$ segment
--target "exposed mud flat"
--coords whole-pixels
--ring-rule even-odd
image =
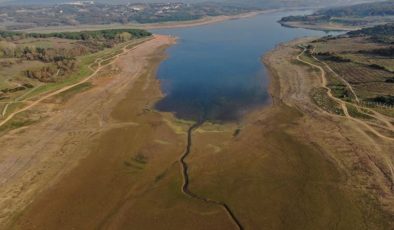
[[[115,62],[117,73],[110,76],[101,76],[93,82],[95,87],[72,98],[64,105],[42,104],[40,109],[54,108],[47,119],[30,127],[13,131],[1,137],[0,169],[2,173],[1,188],[1,227],[13,229],[237,229],[236,225],[223,208],[215,204],[188,197],[181,191],[184,183],[180,161],[187,146],[187,141],[191,142],[190,151],[184,160],[188,167],[188,189],[195,195],[226,204],[244,229],[389,229],[392,225],[394,201],[391,181],[386,172],[388,164],[382,159],[389,159],[394,144],[373,135],[353,121],[325,113],[310,100],[310,90],[322,85],[318,73],[295,60],[300,50],[295,47],[301,40],[280,46],[266,56],[265,61],[271,77],[270,92],[273,104],[264,108],[255,108],[239,121],[219,124],[204,123],[188,137],[188,130],[192,122],[177,120],[172,114],[155,111],[153,105],[163,97],[156,74],[159,63],[166,58],[165,49],[176,41],[171,37],[158,36]]]
[[[85,227],[80,224],[86,222],[86,228],[96,226],[109,216],[134,190],[144,190],[133,183],[135,178],[144,178],[140,186],[144,187],[144,183],[160,181],[173,166],[173,162],[165,163],[160,161],[160,167],[154,167],[155,158],[171,162],[172,157],[166,157],[167,153],[177,154],[184,146],[184,140],[174,131],[170,127],[167,120],[173,120],[170,115],[160,115],[149,108],[161,95],[155,75],[156,67],[164,57],[165,48],[174,43],[173,37],[157,36],[117,61],[116,65],[121,71],[112,76],[101,76],[94,81],[95,88],[74,97],[65,104],[51,111],[50,118],[30,127],[11,132],[1,137],[2,147],[1,158],[2,180],[1,194],[2,200],[2,224],[23,229],[34,227],[39,228],[60,228],[69,229],[74,226]],[[141,171],[149,166],[154,169],[150,176],[141,176]],[[45,103],[35,110],[45,110],[54,106],[49,103]],[[97,214],[96,211],[103,214],[95,219],[85,221],[88,216]],[[103,212],[104,204],[108,204],[108,212]],[[20,212],[34,200],[26,211]],[[104,192],[103,187],[109,190]]]

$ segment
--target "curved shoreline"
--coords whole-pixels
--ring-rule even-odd
[[[8,202],[0,202],[1,211],[0,228],[12,225],[16,217],[24,215],[33,204],[37,204],[39,210],[47,212],[47,217],[40,219],[40,217],[32,218],[37,222],[57,217],[46,209],[42,210],[42,205],[46,205],[45,197],[52,189],[62,185],[63,180],[71,173],[75,171],[84,159],[95,154],[91,154],[97,136],[104,135],[112,130],[137,126],[138,124],[131,122],[120,122],[113,119],[111,113],[122,101],[129,90],[133,88],[140,78],[145,78],[146,66],[156,66],[159,60],[150,60],[154,55],[156,59],[163,59],[164,48],[175,43],[175,38],[160,35],[144,42],[133,49],[126,52],[119,58],[111,62],[115,66],[121,66],[122,71],[110,77],[104,76],[89,79],[96,85],[92,89],[76,95],[57,109],[62,113],[53,113],[46,119],[20,130],[13,130],[0,137],[0,143],[2,147],[0,154],[0,169],[2,173],[0,191],[1,196]],[[53,193],[54,200],[69,202],[64,192],[62,197]],[[146,81],[149,87],[153,89],[157,82]],[[88,191],[82,185],[79,192]],[[65,204],[61,209],[73,208]],[[132,65],[128,65],[128,60],[134,60]],[[51,210],[53,214],[60,209]],[[28,215],[36,215],[36,211]],[[26,188],[19,191],[18,187]],[[48,106],[45,102],[41,106]],[[81,178],[76,178],[73,183]],[[139,90],[144,90],[142,86]]]
[[[62,31],[63,32],[72,32],[85,30],[89,31],[90,30],[115,29],[135,28],[140,29],[147,29],[145,30],[154,29],[162,29],[183,28],[213,24],[231,20],[254,17],[261,14],[277,12],[283,9],[275,9],[273,10],[268,10],[256,11],[235,15],[228,16],[224,15],[219,16],[205,17],[200,19],[188,21],[174,22],[153,23],[147,24],[119,24],[97,25],[91,25],[69,26],[47,27],[37,27],[29,29],[21,30],[15,30],[21,32],[37,32],[46,33]]]
[[[342,185],[345,192],[348,185],[364,187],[354,194],[344,194],[350,201],[359,199],[366,196],[374,197],[375,202],[368,203],[364,201],[358,208],[364,217],[372,216],[382,221],[381,225],[375,226],[386,226],[393,222],[388,216],[393,216],[394,210],[388,208],[392,202],[389,195],[382,197],[382,193],[392,194],[392,178],[384,171],[393,172],[389,156],[391,150],[394,146],[393,138],[389,138],[379,133],[364,122],[351,117],[345,112],[345,116],[339,116],[322,110],[310,100],[309,91],[316,87],[326,87],[325,70],[322,68],[300,59],[300,55],[305,51],[298,51],[298,46],[309,42],[312,38],[301,38],[286,43],[280,44],[264,56],[263,61],[267,68],[271,82],[269,90],[274,102],[274,107],[284,110],[281,105],[295,109],[306,117],[302,120],[309,123],[307,134],[303,138],[320,148],[321,153],[325,152],[327,160],[332,162],[334,167],[340,172],[345,179],[346,183],[338,183],[337,187]],[[292,73],[284,71],[289,65],[293,65],[292,69],[304,69],[301,76],[296,76],[301,85],[294,84]],[[369,174],[364,176],[365,170],[355,172],[351,165],[359,162]],[[370,164],[375,165],[385,165],[383,170],[378,167],[373,169],[368,168]],[[328,127],[333,130],[338,129],[339,134],[333,134],[328,131]],[[351,157],[346,156],[345,152],[353,153]],[[320,70],[309,72],[308,68]],[[374,190],[367,187],[368,186],[376,186]],[[302,66],[292,62],[298,61]],[[375,181],[368,185],[371,179]],[[331,142],[330,137],[336,140]],[[306,86],[301,84],[309,82]],[[366,227],[371,228],[367,222]],[[373,210],[370,214],[368,210]]]
[[[266,221],[276,221],[275,217],[270,218],[269,214],[277,214],[274,209],[264,209],[270,206],[265,203],[258,203],[265,198],[263,193],[265,185],[272,185],[266,181],[253,177],[255,173],[260,173],[260,171],[253,171],[253,168],[249,165],[254,165],[255,167],[255,162],[259,162],[262,167],[257,169],[269,169],[273,166],[275,167],[276,165],[271,163],[279,164],[281,167],[280,169],[276,168],[271,172],[283,170],[289,170],[284,172],[291,173],[286,175],[286,179],[292,178],[292,180],[286,181],[291,185],[290,187],[298,189],[296,193],[287,193],[286,186],[284,185],[276,190],[272,190],[272,193],[273,201],[280,201],[276,203],[280,208],[286,209],[290,206],[285,202],[288,202],[293,205],[297,205],[297,210],[293,211],[283,212],[285,213],[279,212],[279,214],[290,214],[289,217],[295,217],[293,216],[304,218],[303,220],[307,220],[303,215],[297,216],[298,212],[302,213],[302,211],[318,211],[322,210],[326,211],[330,211],[334,210],[334,215],[333,219],[338,221],[339,224],[342,224],[342,222],[346,222],[348,218],[341,219],[337,220],[338,217],[336,215],[342,214],[343,211],[348,214],[350,209],[345,208],[341,206],[343,204],[336,205],[335,201],[338,195],[342,195],[340,191],[334,190],[331,195],[331,191],[326,188],[333,189],[337,188],[341,186],[346,186],[341,182],[337,182],[329,177],[324,177],[327,173],[331,173],[336,171],[322,163],[330,162],[335,162],[336,159],[334,157],[330,158],[331,156],[327,157],[325,154],[332,153],[328,149],[322,148],[321,150],[316,147],[314,148],[307,148],[305,152],[298,149],[299,146],[303,147],[308,144],[312,143],[312,146],[322,145],[318,147],[325,147],[321,144],[325,141],[329,141],[332,139],[328,138],[322,141],[320,138],[326,137],[324,136],[312,135],[318,133],[315,129],[319,129],[318,131],[324,130],[324,128],[329,127],[332,132],[339,132],[341,136],[334,136],[335,138],[339,138],[339,143],[334,143],[339,145],[344,142],[343,148],[345,149],[348,145],[348,142],[352,144],[349,138],[352,138],[352,136],[348,137],[349,135],[348,130],[342,127],[342,122],[338,122],[338,124],[334,123],[331,119],[337,119],[335,118],[327,118],[327,116],[318,113],[314,111],[309,111],[314,108],[311,104],[308,104],[308,100],[306,96],[309,96],[307,91],[309,87],[313,86],[313,82],[318,80],[312,78],[306,78],[305,75],[299,74],[304,72],[297,73],[299,72],[294,71],[294,76],[290,76],[286,75],[279,76],[280,74],[279,72],[275,72],[275,66],[266,66],[270,73],[268,75],[271,80],[271,83],[269,87],[273,99],[274,105],[269,107],[270,110],[266,114],[262,115],[261,114],[257,115],[258,119],[254,120],[249,120],[249,123],[247,123],[247,129],[242,131],[240,135],[237,140],[242,142],[243,146],[251,146],[256,147],[248,150],[248,155],[242,156],[235,154],[230,157],[238,160],[233,162],[232,159],[228,159],[228,161],[223,163],[223,170],[226,170],[226,174],[230,176],[234,176],[234,181],[238,178],[239,185],[238,182],[235,186],[229,183],[224,182],[221,188],[223,188],[223,195],[226,197],[222,200],[227,200],[231,201],[234,206],[230,208],[226,203],[214,200],[209,199],[202,196],[198,196],[189,190],[189,183],[188,166],[186,161],[190,153],[192,145],[192,138],[193,132],[202,124],[197,123],[188,128],[187,133],[187,142],[186,149],[181,156],[178,156],[178,153],[182,150],[178,149],[174,149],[177,151],[172,150],[165,154],[153,154],[148,156],[153,158],[161,156],[156,155],[165,155],[166,159],[168,155],[172,159],[168,160],[176,163],[177,161],[181,164],[182,168],[183,183],[181,189],[183,193],[181,196],[184,200],[184,194],[195,199],[209,203],[221,206],[225,210],[227,215],[232,219],[234,225],[236,225],[239,229],[243,229],[244,227],[240,222],[238,218],[242,219],[242,223],[247,227],[251,225],[251,222],[253,222],[254,226],[263,226],[258,224],[259,221],[263,221],[260,219],[266,219]],[[156,221],[157,216],[159,216],[159,222],[163,221],[163,222],[167,221],[166,216],[158,215],[155,211],[159,212],[161,214],[165,213],[165,215],[169,215],[171,212],[167,210],[174,210],[167,206],[171,206],[169,205],[163,207],[159,205],[162,200],[166,200],[168,194],[162,193],[161,194],[161,190],[157,190],[156,196],[150,197],[147,194],[155,190],[159,187],[161,182],[164,181],[164,184],[169,184],[168,179],[170,176],[167,174],[162,174],[162,171],[168,170],[167,166],[164,164],[168,163],[164,161],[159,165],[157,164],[152,166],[149,164],[155,161],[149,162],[147,170],[152,173],[148,174],[142,174],[148,177],[138,178],[139,182],[144,180],[148,180],[147,184],[152,183],[152,187],[148,187],[148,189],[144,190],[137,196],[133,197],[134,193],[139,194],[134,190],[137,190],[135,184],[129,182],[130,179],[126,173],[130,173],[129,169],[133,167],[130,166],[130,156],[131,154],[127,152],[130,149],[135,147],[132,145],[140,145],[139,136],[143,136],[143,132],[139,132],[139,128],[149,127],[143,130],[144,131],[151,132],[152,130],[156,132],[157,129],[152,127],[160,127],[162,128],[166,125],[160,125],[161,123],[154,119],[147,119],[147,116],[156,116],[146,110],[146,105],[144,100],[141,104],[141,108],[138,108],[138,113],[140,109],[142,114],[146,114],[143,116],[138,116],[141,114],[137,114],[135,117],[131,118],[128,116],[127,112],[124,112],[123,116],[128,118],[120,124],[116,124],[119,130],[115,130],[121,134],[123,132],[128,133],[129,131],[131,136],[117,136],[118,138],[111,139],[110,135],[107,136],[107,141],[112,140],[115,144],[111,143],[107,143],[109,146],[105,146],[110,150],[107,150],[109,154],[105,154],[101,153],[103,157],[101,158],[96,156],[96,153],[90,154],[90,158],[80,165],[79,171],[75,170],[74,176],[70,176],[68,180],[63,181],[63,187],[59,187],[62,189],[55,190],[50,197],[45,199],[47,199],[54,202],[44,202],[48,200],[44,200],[43,204],[47,205],[45,209],[39,209],[39,205],[36,208],[44,213],[50,214],[41,218],[53,218],[51,221],[58,219],[59,220],[74,220],[78,224],[78,220],[71,218],[72,217],[78,216],[79,212],[72,212],[78,210],[84,210],[82,206],[84,206],[85,202],[92,205],[86,207],[90,208],[87,213],[91,215],[94,219],[95,217],[100,218],[99,213],[100,211],[105,212],[103,211],[108,211],[108,206],[100,207],[102,206],[93,206],[100,202],[110,202],[110,198],[111,199],[115,199],[116,204],[120,206],[115,208],[114,208],[109,211],[114,210],[117,214],[115,219],[118,218],[127,223],[122,217],[126,219],[130,218],[132,220],[130,223],[134,223],[132,221],[136,221],[138,223],[142,223],[135,219],[142,218],[143,221],[146,221],[145,224],[149,224]],[[163,153],[163,148],[170,148],[167,146],[173,145],[173,146],[177,145],[170,142],[169,141],[170,145],[166,144],[166,140],[171,140],[171,138],[166,139],[162,140],[162,135],[157,135],[147,141],[148,144],[140,149],[135,150],[138,154],[140,151],[145,154],[145,146],[148,150],[153,149],[152,153]],[[259,194],[254,197],[249,197],[250,193],[248,194],[247,192],[243,193],[242,191],[237,191],[239,193],[234,193],[234,197],[228,196],[232,191],[236,191],[236,188],[243,186],[248,186],[248,188],[254,191],[259,191]],[[277,143],[278,146],[274,146],[277,148],[275,154],[271,154],[270,148],[264,143],[259,143],[264,141],[268,138],[272,138],[270,139],[273,143]],[[237,164],[237,170],[245,170],[245,174],[241,175],[242,176],[232,174],[230,173],[234,173],[229,165],[234,164],[234,162]],[[147,202],[147,204],[151,204],[153,206],[142,206],[146,209],[137,210],[139,209],[134,207],[135,203],[137,203],[141,200]],[[240,205],[241,204],[234,203],[234,201],[242,201],[242,199],[253,199],[253,206],[248,206],[244,204]],[[255,216],[249,216],[242,211],[244,206],[247,210],[255,205],[261,209],[255,209],[253,213],[247,213],[252,214]],[[311,205],[315,203],[309,201],[312,200],[317,200],[322,203],[316,203],[321,205],[320,209],[312,209],[316,206],[311,206],[312,208],[311,210],[308,206],[304,206],[303,207],[304,203]],[[40,217],[39,212],[32,211],[33,217],[36,217],[31,219],[27,218],[26,225],[30,225],[29,221],[37,221]],[[141,216],[134,217],[139,213],[129,211],[136,208],[137,212],[141,211],[144,214],[148,214],[152,215],[145,219]],[[282,159],[275,159],[279,156],[284,156],[289,158],[293,164],[290,166],[286,165],[288,161],[279,161]],[[125,193],[123,194],[124,196],[119,198],[119,200],[116,200],[116,193],[114,198],[114,193],[119,191],[124,188]],[[273,181],[279,181],[283,180],[283,178],[273,173],[270,175],[268,174]],[[242,184],[240,178],[244,179],[249,177],[251,179],[255,179],[254,183]],[[289,142],[282,142],[281,136],[271,137],[273,133],[275,134],[275,132],[279,135],[285,134],[288,136],[282,136],[289,139]],[[115,177],[108,179],[106,175],[110,175],[121,176],[121,181],[127,185],[127,186],[122,187],[122,183],[113,182],[119,180],[119,177]],[[53,203],[59,202],[59,200],[63,200],[64,204],[63,205],[59,204],[56,205],[61,208],[59,209],[51,209],[47,210],[48,206],[52,208],[57,206]],[[313,118],[315,121],[313,128],[307,125],[305,125],[299,121],[312,122]],[[70,183],[65,183],[70,181],[75,182],[81,182],[81,184],[76,184],[79,186],[74,186],[74,191],[70,187]],[[304,113],[305,118],[299,118],[295,114],[294,116],[293,110],[300,113]],[[125,149],[120,149],[116,151],[114,149],[120,143],[125,145]],[[309,153],[311,152],[321,158],[314,159],[314,161],[310,161],[308,156],[316,156]],[[59,212],[60,213],[64,212],[64,213],[70,215],[65,217],[59,217],[55,215]],[[274,126],[271,131],[273,132],[269,132],[270,127],[266,128],[265,126],[269,126],[271,122],[276,122]],[[263,217],[265,218],[261,218],[261,210],[265,211],[270,210],[266,214],[268,215]],[[299,184],[293,183],[293,178],[299,179],[302,183]],[[210,164],[210,161],[194,162],[197,164]],[[95,200],[95,195],[99,194],[103,196],[101,200],[99,199]],[[253,137],[259,136],[258,143],[253,142]],[[318,212],[312,216],[319,220],[320,220],[319,214]],[[282,150],[281,148],[283,144],[291,148]],[[239,213],[236,213],[241,217],[235,216],[233,210],[239,210]],[[117,185],[112,187],[105,184],[101,184],[107,179],[108,185]],[[276,193],[283,193],[286,195],[276,197]],[[94,181],[92,188],[89,188],[89,182]],[[85,172],[87,174],[91,173],[91,178],[87,176],[83,177]],[[212,221],[212,219],[204,219],[208,217],[203,215],[203,220]],[[114,157],[118,157],[117,162],[112,163]],[[160,166],[164,169],[157,170],[155,166]],[[236,149],[238,153],[242,153],[243,149]],[[277,59],[278,62],[285,61],[289,61],[290,59],[283,60]],[[280,118],[281,116],[273,116],[278,114],[281,115],[286,118],[284,119]],[[177,168],[176,175],[179,180],[179,172]],[[231,150],[234,145],[233,145],[224,150]],[[176,189],[177,194],[179,194],[179,186],[177,186]],[[223,223],[229,222],[225,216]],[[106,196],[105,192],[109,192],[108,191],[112,192],[108,194],[112,196]],[[204,180],[204,175],[197,175],[202,177],[198,178]],[[288,134],[286,132],[289,128],[287,127],[292,127]],[[56,212],[55,214],[51,214],[51,210],[55,210]],[[217,175],[222,176],[224,175],[216,171]],[[66,196],[61,196],[65,194],[70,197],[68,201]],[[331,202],[324,203],[324,199],[329,199],[327,200]],[[345,203],[349,200],[345,199],[344,206],[345,206],[349,203]],[[123,138],[124,138],[123,142],[116,142]],[[93,220],[87,216],[85,220],[89,219],[89,221]],[[160,222],[158,226],[167,226],[161,224],[164,224]],[[116,221],[113,222],[109,221],[109,224],[115,223],[116,227]],[[180,200],[175,200],[171,205],[179,201]],[[306,82],[308,84],[305,86],[301,84]],[[87,221],[85,221],[80,223],[85,225]],[[273,158],[277,161],[268,161]],[[301,171],[293,170],[292,172],[293,167],[297,169]],[[327,197],[325,196],[326,192],[330,194]],[[152,140],[157,140],[160,142],[152,142]],[[218,161],[213,161],[212,165],[216,165],[214,164]],[[279,222],[279,224],[283,224],[285,226],[286,223]],[[194,207],[192,206],[183,206],[183,208],[188,207]],[[177,218],[182,219],[182,216],[177,216]],[[216,177],[220,179],[224,179],[224,177]],[[155,146],[159,146],[160,148],[155,149]],[[105,119],[101,119],[100,121],[104,121],[105,125]],[[184,134],[182,134],[181,139],[184,138]],[[161,176],[157,182],[158,177],[156,175]],[[132,101],[133,97],[130,102],[139,102],[137,101]],[[203,147],[197,144],[198,148]],[[156,206],[159,206],[159,209],[155,209]],[[131,225],[137,228],[138,225]],[[304,109],[309,109],[305,113]],[[287,110],[291,110],[291,112],[287,113]],[[138,165],[141,167],[146,167],[143,165]],[[212,169],[217,169],[217,167],[212,167]],[[212,177],[212,175],[208,175],[208,178]],[[302,195],[306,195],[306,199],[302,196]],[[308,193],[309,188],[312,192]],[[155,202],[150,203],[151,199]],[[147,100],[152,100],[152,98],[148,98]],[[108,128],[113,128],[116,126],[112,126]],[[215,158],[218,154],[215,156],[209,156]],[[82,168],[85,166],[88,170]],[[314,185],[310,187],[306,187],[309,185]],[[316,188],[320,188],[320,190],[315,190]],[[230,190],[228,193],[224,190]],[[279,64],[276,68],[278,71]],[[250,161],[245,160],[247,157]],[[157,78],[153,78],[153,82]],[[146,158],[150,161],[150,157]],[[147,185],[139,185],[142,187]],[[57,190],[59,194],[55,194]],[[92,201],[90,203],[85,200]],[[178,141],[178,146],[181,146]],[[117,191],[112,191],[111,188],[115,190]],[[270,181],[273,185],[275,183]],[[318,191],[320,194],[316,195]],[[103,210],[96,210],[100,208]],[[222,134],[218,133],[217,136]],[[187,224],[193,223],[192,221]],[[150,81],[147,81],[149,85]],[[164,114],[160,114],[161,117]],[[338,121],[341,121],[338,117]],[[319,120],[319,123],[315,122]],[[326,124],[328,126],[322,126]],[[280,127],[278,131],[277,127]],[[266,132],[265,134],[265,130],[269,130]],[[137,137],[134,137],[135,133]],[[173,138],[175,136],[169,136]],[[249,138],[252,139],[252,141],[249,140]],[[318,139],[312,139],[316,137]],[[215,143],[215,140],[211,140]],[[232,141],[230,144],[234,144]],[[299,145],[300,143],[305,145]],[[336,164],[335,167],[339,167]],[[324,167],[318,167],[322,165]],[[129,176],[133,178],[133,175]],[[82,194],[76,194],[80,192]],[[80,197],[85,199],[79,199]],[[344,200],[338,200],[341,202]],[[298,200],[301,203],[297,203]],[[161,216],[164,219],[160,219]],[[106,149],[104,148],[98,148],[101,149]],[[261,158],[255,157],[260,156]],[[324,206],[326,203],[327,207]],[[295,69],[293,65],[293,70]],[[301,119],[306,119],[302,121]],[[292,152],[295,148],[296,150]],[[94,159],[95,161],[91,163]],[[332,174],[335,176],[336,176],[336,174]],[[255,190],[259,188],[260,190]],[[243,190],[248,191],[248,189]],[[292,189],[288,191],[293,191]],[[351,200],[352,197],[348,199]],[[283,201],[285,203],[283,206]],[[338,207],[341,209],[336,209]],[[96,216],[92,214],[97,214]],[[191,225],[191,230],[193,227]],[[112,152],[115,151],[115,154]],[[70,219],[67,219],[68,216]],[[146,121],[142,119],[146,119]],[[159,119],[160,121],[163,119]],[[298,138],[302,140],[298,140]],[[124,153],[130,154],[128,155]],[[317,165],[317,167],[313,166]],[[261,185],[261,187],[257,187]],[[254,222],[250,220],[256,221]],[[289,227],[290,225],[286,225]],[[286,108],[289,107],[290,109]],[[293,132],[298,131],[300,132]],[[319,175],[316,177],[314,176]],[[341,196],[338,197],[342,198]],[[258,205],[263,204],[260,206]],[[283,85],[280,84],[283,83]],[[141,88],[143,87],[138,87]],[[353,131],[355,130],[350,130]],[[229,139],[232,140],[234,139]],[[357,143],[359,142],[354,142]],[[227,151],[222,151],[225,152]],[[347,198],[349,197],[344,197]],[[181,213],[176,213],[179,214]],[[278,215],[273,215],[276,216]],[[65,223],[68,224],[70,223]],[[306,223],[309,224],[311,223]]]

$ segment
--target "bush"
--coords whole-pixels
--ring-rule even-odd
[[[394,105],[394,96],[390,95],[385,95],[387,96],[379,96],[368,100],[370,101],[383,104],[386,105]]]

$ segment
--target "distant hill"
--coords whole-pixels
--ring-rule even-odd
[[[354,31],[349,32],[348,34],[352,36],[394,36],[394,25],[393,23],[389,23],[391,24],[380,25],[373,27],[368,28],[364,28],[360,30]]]
[[[283,25],[293,27],[299,27],[316,29],[341,28],[345,28],[347,29],[368,27],[388,23],[394,22],[394,0],[379,2],[358,4],[349,6],[336,7],[319,10],[311,15],[297,16],[291,16],[282,18],[279,22]]]
[[[24,30],[39,27],[54,27],[69,26],[92,25],[108,25],[112,24],[123,25],[141,23],[156,23],[169,22],[188,21],[201,19],[205,17],[222,16],[233,16],[251,12],[257,10],[246,7],[236,7],[227,5],[212,3],[196,3],[192,4],[182,3],[161,3],[139,4],[93,4],[90,2],[80,2],[76,4],[40,5],[26,5],[6,6],[0,7],[0,30]]]
[[[72,2],[76,2],[79,0],[0,0],[0,4],[5,5],[39,5],[44,4],[44,5],[68,3]],[[98,3],[117,4],[138,3],[152,3],[183,2],[189,3],[202,2],[207,2],[204,0],[94,0],[94,2]]]
[[[358,3],[363,2],[368,2],[365,0],[307,0],[95,0],[95,2],[100,3],[116,4],[133,3],[145,3],[168,2],[184,2],[188,3],[205,2],[221,2],[233,5],[238,5],[256,7],[263,7],[267,8],[278,7],[294,7],[301,6],[310,7],[336,5],[346,5]],[[57,4],[71,2],[75,2],[72,0],[0,0],[0,4],[16,4],[20,5],[25,4],[25,5],[38,4]]]
[[[385,2],[380,2],[361,4],[351,6],[343,7],[339,7],[321,10],[316,13],[318,15],[324,15],[330,17],[357,17],[380,16],[385,16],[394,15],[394,1],[389,1]]]
[[[394,45],[394,23],[389,23],[389,24],[374,26],[375,27],[364,28],[360,30],[350,32],[346,34],[353,37],[363,36],[368,37],[375,42],[388,44],[393,45]],[[393,53],[393,49],[390,50],[391,57]]]
[[[380,0],[369,0],[371,1],[365,0],[241,0],[243,1],[237,0],[224,0],[224,2],[240,5],[247,5],[257,7],[310,7],[314,8],[319,7],[341,5],[350,5],[359,3],[372,2],[376,2]]]

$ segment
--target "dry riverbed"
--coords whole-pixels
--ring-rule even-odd
[[[156,74],[157,65],[165,58],[165,48],[175,42],[172,37],[157,36],[116,61],[111,75],[100,74],[92,83],[92,88],[75,96],[62,105],[51,99],[33,111],[43,113],[52,107],[46,119],[36,124],[10,132],[0,138],[2,149],[0,156],[1,185],[0,192],[1,227],[17,229],[238,229],[232,220],[221,206],[188,197],[182,193],[183,178],[179,161],[187,146],[187,130],[193,123],[177,120],[170,114],[157,112],[151,108],[162,96]],[[394,204],[392,182],[387,176],[390,152],[394,147],[394,143],[375,136],[353,121],[326,113],[317,107],[310,98],[310,91],[322,84],[319,73],[295,59],[300,51],[296,46],[305,39],[280,46],[264,58],[272,78],[270,91],[273,98],[273,105],[252,111],[239,123],[217,124],[205,123],[192,133],[191,151],[185,160],[189,170],[189,190],[199,196],[226,204],[231,210],[242,227],[248,229],[390,229]]]
[[[245,229],[389,229],[393,226],[394,196],[392,188],[393,142],[375,135],[359,123],[347,118],[326,113],[315,105],[310,98],[311,89],[322,87],[320,73],[296,60],[297,55],[302,51],[296,46],[308,40],[300,40],[287,44],[281,45],[265,57],[264,61],[272,77],[270,89],[274,105],[252,112],[238,124],[214,125],[206,124],[194,132],[191,154],[188,162],[191,181],[189,188],[199,196],[227,203]]]
[[[79,202],[78,199],[67,197],[68,189],[61,189],[62,193],[50,191],[56,191],[56,187],[65,185],[69,190],[74,189],[81,190],[72,194],[83,198],[84,194],[90,197],[94,197],[91,192],[96,191],[97,187],[91,186],[87,181],[99,180],[105,185],[105,178],[96,173],[92,174],[90,178],[82,176],[86,173],[93,173],[86,163],[90,163],[92,167],[110,176],[111,182],[116,175],[106,172],[97,160],[101,159],[111,172],[123,174],[129,183],[127,176],[139,177],[139,172],[147,162],[153,161],[149,155],[157,148],[161,149],[163,154],[167,145],[168,151],[176,153],[182,149],[183,143],[167,123],[172,119],[170,115],[160,115],[149,109],[154,102],[161,96],[155,75],[155,71],[158,64],[164,57],[164,49],[174,43],[174,38],[163,36],[156,36],[120,58],[114,63],[115,74],[110,75],[100,74],[92,80],[93,88],[74,96],[64,104],[58,104],[58,98],[51,98],[37,106],[29,113],[36,113],[43,117],[43,121],[31,126],[14,130],[0,137],[1,150],[0,155],[1,187],[0,191],[1,197],[1,227],[14,222],[16,217],[20,222],[15,227],[25,229],[26,226],[50,226],[51,222],[57,228],[59,218],[73,225],[72,218],[65,213],[67,208],[87,208],[85,204],[73,206],[72,201]],[[62,182],[80,168],[76,165],[81,165],[84,170],[75,177],[72,182]],[[85,189],[79,186],[78,181],[86,185],[93,190],[81,192]],[[110,170],[111,160],[116,162],[117,169]],[[111,190],[120,190],[120,185],[106,187]],[[43,198],[50,199],[50,202],[40,202]],[[94,200],[95,205],[104,205],[97,200]],[[21,213],[33,200],[33,204],[29,208]],[[40,213],[44,219],[34,216]],[[126,189],[132,189],[131,185],[127,184]],[[114,204],[112,199],[108,199],[108,203]],[[47,206],[53,205],[56,211]],[[39,208],[40,212],[35,211],[35,207]],[[52,193],[55,197],[45,194]],[[96,206],[95,210],[102,212]],[[70,229],[65,224],[63,228]],[[25,216],[28,221],[23,222]],[[90,157],[97,159],[91,161]],[[74,212],[79,216],[80,212]],[[100,221],[91,220],[95,223]],[[108,207],[109,212],[113,211]]]

